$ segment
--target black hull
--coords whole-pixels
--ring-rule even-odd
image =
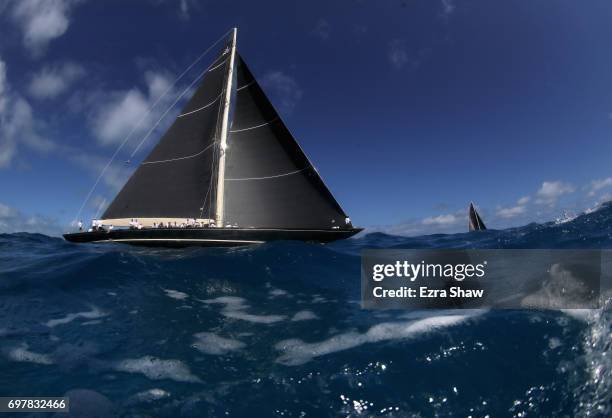
[[[101,231],[71,233],[63,235],[66,240],[75,243],[94,243],[115,242],[141,246],[172,247],[202,246],[209,247],[234,246],[250,245],[279,240],[293,240],[325,243],[348,238],[363,230],[356,228],[347,230],[269,229],[214,228],[165,228],[163,229],[119,229],[107,232]]]

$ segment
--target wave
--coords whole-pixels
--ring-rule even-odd
[[[612,203],[559,224],[553,222],[483,232],[405,237],[376,233],[327,245],[292,242],[275,242],[240,248],[151,249],[115,244],[77,245],[39,234],[0,234],[0,364],[7,375],[1,391],[16,393],[75,393],[75,401],[117,409],[125,416],[169,416],[274,415],[356,415],[376,408],[402,416],[498,415],[609,416],[612,371],[610,363],[610,293],[604,293],[605,310],[593,311],[537,312],[521,311],[367,311],[360,309],[360,252],[365,248],[612,248]],[[95,388],[105,395],[85,390],[78,387]]]

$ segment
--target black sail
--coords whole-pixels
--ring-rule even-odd
[[[482,219],[474,207],[473,203],[470,203],[469,211],[468,215],[469,219],[469,231],[481,230],[485,230],[487,229]]]
[[[229,49],[225,46],[206,72],[197,90],[171,126],[151,152],[141,164],[111,203],[103,215],[103,219],[124,218],[214,218],[214,194],[216,178],[214,166],[218,149],[215,145],[223,100],[223,89],[227,72]]]
[[[225,175],[224,212],[225,223],[245,228],[299,228],[310,229],[353,228],[346,220],[346,215],[326,186],[277,113],[241,57],[237,54],[236,98],[232,125],[229,133]]]

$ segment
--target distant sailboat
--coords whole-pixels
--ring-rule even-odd
[[[469,207],[468,214],[468,219],[469,231],[485,230],[487,229],[482,219],[476,210],[472,202],[471,202]]]
[[[230,246],[265,242],[272,240],[294,240],[326,242],[347,238],[359,232],[339,205],[272,105],[236,48],[237,29],[233,29],[232,34],[207,71],[195,93],[170,127],[113,200],[91,231],[65,234],[65,239],[74,242],[91,242],[112,241],[142,245],[181,246],[189,245]],[[233,121],[229,120],[230,104],[233,104]],[[234,73],[237,86],[232,88]]]

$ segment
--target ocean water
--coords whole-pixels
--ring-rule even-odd
[[[329,245],[283,242],[233,249],[150,249],[111,244],[73,245],[56,238],[32,234],[0,235],[0,396],[71,396],[72,416],[95,417],[307,416],[438,417],[450,416],[501,417],[603,417],[612,415],[611,293],[602,296],[603,309],[575,311],[366,311],[359,309],[360,251],[364,248],[612,248],[612,204],[572,219],[499,231],[406,238],[376,233]]]

